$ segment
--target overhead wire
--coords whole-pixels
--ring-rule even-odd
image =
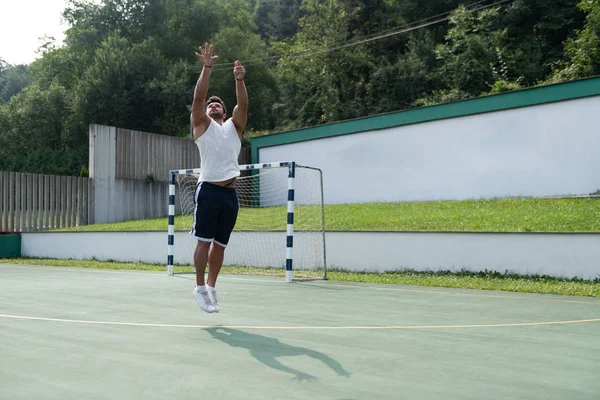
[[[319,51],[322,53],[336,50],[341,48],[366,42],[380,39],[380,38],[407,32],[448,20],[446,18],[427,23],[429,20],[443,16],[446,16],[457,10],[455,9],[449,11],[426,18],[401,25],[381,31],[374,32],[359,39],[354,38],[334,44],[335,47]],[[255,63],[264,62],[269,60],[283,58],[281,55],[277,55],[264,58],[245,60],[243,65],[250,65]],[[312,52],[312,49],[306,49],[295,53],[295,56],[288,58],[289,59],[302,58],[304,53]],[[218,71],[226,68],[217,68],[220,67],[233,67],[234,63],[230,63],[214,64]],[[491,0],[479,0],[464,7],[469,8],[481,3],[489,2]],[[496,3],[485,7],[491,7],[494,5],[500,3]],[[405,27],[412,27],[409,29],[405,29]],[[396,31],[401,28],[404,28],[400,31]],[[416,24],[422,24],[417,26],[413,26]],[[477,12],[478,9],[472,10]],[[513,0],[505,0],[509,2]]]
[[[400,28],[411,26],[418,23],[423,23],[429,20],[442,16],[447,15],[455,11],[456,10],[453,10],[442,13],[420,20],[409,23],[404,24],[391,28],[380,31],[374,32],[363,37],[362,39],[367,39],[379,35],[385,34],[389,32],[395,31]],[[268,60],[281,58],[283,57],[279,55],[249,60],[245,60],[243,64],[251,64],[257,62],[269,61]],[[338,46],[352,43],[358,39],[354,38],[348,40],[342,41],[333,45]],[[295,58],[301,57],[302,53],[307,53],[312,51],[312,49],[307,49],[296,52]],[[235,64],[233,62],[229,63],[215,64],[215,67],[226,67],[232,66]],[[489,1],[491,0],[480,0],[476,2],[471,4],[465,7],[470,7],[474,5]],[[327,49],[324,51],[331,51],[336,49]]]
[[[293,55],[285,58],[291,60],[325,53],[378,40],[435,25],[449,20],[449,15],[458,9],[456,9],[442,13],[417,21],[367,35],[359,39],[352,39],[345,41],[339,42],[331,47],[321,50],[308,49],[297,52]],[[497,6],[506,3],[514,1],[515,0],[499,0],[489,4],[474,8],[471,7],[491,0],[479,0],[464,7],[473,12]],[[273,56],[260,58],[243,61],[243,66],[248,66],[284,58],[282,55]],[[233,69],[234,62],[228,63],[215,64],[212,72]]]

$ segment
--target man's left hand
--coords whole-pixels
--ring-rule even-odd
[[[244,67],[242,65],[237,59],[234,64],[234,75],[237,81],[238,80],[243,80],[246,72]]]

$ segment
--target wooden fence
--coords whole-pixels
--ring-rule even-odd
[[[109,186],[110,196],[93,187],[94,179],[64,176],[58,176],[0,171],[0,232],[14,232],[37,231],[98,223],[94,218],[100,216],[100,212],[95,213],[96,206],[111,199],[105,207],[110,208],[111,221],[120,221],[165,216],[167,212],[169,169],[188,169],[200,167],[200,159],[198,150],[194,142],[187,138],[179,138],[117,128],[112,151],[107,147],[98,147],[102,150],[97,157],[115,157],[107,166],[112,165],[113,170],[102,171],[103,176],[112,181]],[[250,163],[250,148],[242,148],[239,159],[240,164]],[[95,130],[108,127],[92,126],[90,140],[96,140]],[[100,173],[99,167],[90,165],[90,169]],[[101,196],[96,200],[94,193]],[[151,174],[153,179],[148,180]]]
[[[200,168],[200,158],[198,149],[195,143],[188,138],[175,137],[117,128],[116,133],[116,166],[115,179],[146,180],[151,174],[154,182],[169,183],[169,170]],[[250,147],[243,147],[238,160],[240,164],[248,164],[251,160]]]
[[[47,230],[88,224],[92,217],[93,208],[90,204],[93,200],[91,193],[91,179],[67,176],[58,176],[0,171],[0,232],[17,232]]]
[[[145,180],[151,174],[154,181],[168,183],[169,179],[169,170],[174,169],[198,168],[200,164],[200,158],[198,149],[194,142],[188,138],[182,138],[116,128],[116,168],[115,179]]]

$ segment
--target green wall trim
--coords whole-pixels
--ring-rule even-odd
[[[21,256],[21,238],[20,234],[0,234],[0,258],[19,257]]]
[[[252,163],[259,163],[259,152],[261,148],[294,143],[381,129],[432,121],[525,107],[600,95],[600,77],[586,79],[537,87],[437,105],[343,121],[253,138],[251,140],[251,153]],[[279,161],[294,161],[292,160],[275,160]]]

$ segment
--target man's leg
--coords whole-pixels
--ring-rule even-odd
[[[215,288],[217,278],[222,266],[224,257],[224,252],[225,248],[213,241],[208,257],[208,263],[209,267],[208,278],[206,286],[211,302],[214,308],[215,312],[219,312],[219,307],[218,300]]]
[[[225,248],[217,243],[213,242],[213,243],[208,254],[208,261],[209,269],[207,283],[210,287],[215,288],[217,278],[222,266],[224,258],[224,254]]]
[[[222,207],[217,226],[215,237],[208,256],[208,263],[209,267],[208,278],[206,285],[212,304],[215,308],[215,312],[219,312],[219,307],[215,287],[218,275],[222,267],[224,256],[224,252],[230,237],[236,221],[239,208],[239,204],[235,190],[226,190],[221,193],[222,203]]]
[[[198,240],[197,245],[194,252],[194,263],[196,274],[196,286],[203,286],[205,283],[205,272],[207,263],[209,260],[209,249],[212,243]]]
[[[222,266],[224,258],[224,253],[225,247],[221,245],[214,241],[209,252],[208,261],[209,268],[207,281],[206,286],[211,302],[215,310],[215,312],[219,312],[219,307],[218,300],[215,288],[217,278]]]
[[[193,295],[200,306],[202,310],[210,313],[218,311],[215,306],[213,306],[206,286],[205,285],[204,278],[208,257],[209,248],[211,243],[203,241],[198,241],[194,254],[194,263],[196,271],[196,286],[193,291]]]
[[[202,182],[197,186],[196,193],[196,206],[194,216],[194,227],[191,233],[198,242],[194,251],[194,264],[196,272],[196,286],[193,291],[193,296],[204,311],[211,313],[217,311],[211,302],[205,282],[205,273],[208,260],[208,255],[210,246],[215,236],[219,212],[215,202],[214,189],[211,185]]]

